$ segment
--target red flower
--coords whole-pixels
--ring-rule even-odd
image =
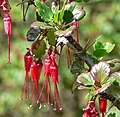
[[[99,98],[99,104],[100,112],[102,113],[102,117],[104,117],[104,113],[106,112],[107,100],[106,98],[100,97]]]
[[[48,54],[49,54],[48,57],[45,58],[44,63],[44,74],[46,77],[46,78],[42,87],[41,91],[39,93],[38,99],[38,103],[40,103],[40,107],[39,108],[43,107],[41,106],[44,105],[45,107],[47,101],[49,104],[53,104],[54,106],[54,110],[62,110],[60,99],[60,98],[57,85],[58,81],[58,67],[55,62],[55,53],[54,53],[50,55],[50,51]],[[52,92],[50,80],[50,76],[52,79],[53,84],[54,82],[54,98],[52,101]]]
[[[53,84],[54,83],[58,83],[58,67],[53,59],[50,66],[50,72],[52,79]]]
[[[7,33],[8,37],[8,63],[10,63],[10,42],[11,28],[11,21],[12,23],[11,18],[9,14],[10,13],[5,13],[4,16],[4,20],[3,18],[4,24],[4,31],[6,35]]]
[[[33,57],[30,53],[30,51],[29,51],[25,54],[24,58],[24,62],[25,74],[25,79],[24,84],[22,90],[21,99],[23,99],[23,95],[26,100],[27,96],[29,99],[29,85],[28,72],[30,71],[30,67],[32,62]]]
[[[44,61],[44,74],[46,77],[50,76],[50,69],[51,61],[52,61],[50,57],[51,56],[49,56],[45,58]]]
[[[8,12],[9,12],[8,4],[9,6],[8,1],[9,0],[0,0],[0,7],[3,11]]]
[[[42,68],[43,65],[41,59],[37,60],[39,61],[34,61],[31,65],[30,72],[31,70],[31,77],[33,82],[32,83],[32,91],[31,104],[32,106],[34,103],[34,89],[36,85],[36,91],[38,95],[39,91],[39,81]]]
[[[85,110],[83,115],[81,116],[84,117],[95,117],[99,116],[99,114],[95,106],[95,102],[92,100],[93,101],[89,101],[86,108],[83,110]]]

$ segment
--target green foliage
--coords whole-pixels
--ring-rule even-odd
[[[36,0],[35,3],[35,4],[38,8],[38,13],[44,21],[49,22],[51,22],[53,17],[53,13],[49,6],[48,6],[43,2],[38,1],[40,0]]]
[[[84,84],[82,85],[87,86],[92,85],[90,86],[94,85],[95,82],[93,78],[90,74],[91,73],[84,73],[80,74],[77,78],[77,82],[80,84]]]
[[[117,117],[117,114],[115,113],[111,113],[107,116],[110,117]]]
[[[56,41],[55,30],[49,30],[47,34],[47,36],[49,44],[54,46],[56,43]]]
[[[32,51],[33,55],[37,56],[36,57],[36,58],[40,58],[45,54],[46,48],[46,44],[44,40],[38,40],[40,44],[39,44],[35,42],[32,44],[32,49],[33,47]]]
[[[39,29],[43,30],[48,29],[53,29],[53,27],[45,23],[45,22],[36,21],[32,23],[31,26],[31,27],[36,28],[39,30]]]
[[[93,44],[94,48],[93,55],[98,58],[104,57],[105,55],[109,53],[114,49],[115,46],[116,45],[109,42],[103,43],[99,42],[101,41],[96,41],[94,45]]]

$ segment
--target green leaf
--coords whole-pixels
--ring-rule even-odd
[[[102,87],[97,90],[94,91],[94,95],[98,95],[98,94],[103,92],[107,90],[111,85],[111,84],[112,83],[108,82],[104,84],[103,83]]]
[[[108,43],[110,42],[102,43],[98,41],[96,41],[94,45],[93,44],[94,50],[93,55],[97,57],[98,58],[102,57],[109,53],[114,49],[115,45],[116,44]]]
[[[83,62],[79,60],[75,60],[72,65],[71,70],[71,72],[72,74],[79,73],[82,71],[83,63]]]
[[[104,48],[105,49],[107,53],[110,53],[114,48],[115,46],[116,45],[109,42],[107,42],[103,44]]]
[[[66,24],[72,22],[73,18],[73,15],[71,11],[69,10],[65,10],[63,18],[64,22],[66,22]]]
[[[65,10],[66,9],[62,8],[60,14],[59,19],[60,17],[60,22],[62,22]]]
[[[54,32],[56,31],[52,30],[49,30],[47,34],[47,37],[50,45],[55,45],[56,43],[56,37]]]
[[[32,52],[36,57],[37,58],[41,58],[45,53],[46,49],[46,45],[44,40],[39,40],[39,42],[37,42],[37,41],[32,44]]]
[[[120,86],[118,85],[111,84],[107,91],[108,91],[117,96],[120,98]]]
[[[96,58],[100,58],[106,55],[107,53],[105,49],[98,49],[96,50],[95,51],[94,49],[93,54]]]
[[[59,30],[54,33],[59,37],[63,36],[66,37],[71,36],[74,31],[76,28],[74,25],[72,26],[67,29],[63,31],[64,30]]]
[[[73,93],[75,89],[76,90],[78,87],[79,85],[80,87],[80,84],[76,82],[74,82],[72,87],[72,91]]]
[[[52,28],[54,27],[50,26],[44,22],[43,22],[36,21],[32,23],[31,26],[31,27],[44,30],[45,29],[54,29]]]
[[[31,27],[27,33],[26,36],[28,41],[33,41],[37,38],[41,31],[40,29],[36,29],[32,27]]]
[[[117,114],[115,113],[111,113],[107,116],[110,117],[117,117]]]
[[[58,18],[59,14],[59,8],[57,7],[55,7],[54,20],[55,23],[58,23],[58,20],[59,16]]]
[[[35,3],[35,4],[38,8],[38,13],[44,21],[48,22],[52,22],[51,21],[53,17],[53,13],[49,6],[48,6],[43,2],[38,1],[40,0],[36,0]]]
[[[110,75],[109,81],[111,82],[115,82],[115,81],[119,83],[120,86],[120,71],[118,72],[116,72]]]
[[[92,87],[93,89],[92,85],[91,87],[83,86],[85,85],[80,85],[79,87],[78,85],[78,90],[89,90],[90,91]]]
[[[105,80],[108,76],[110,72],[110,68],[109,64],[103,61],[99,62],[99,63],[94,65],[91,70],[90,73],[94,79],[95,81],[100,83]]]
[[[93,46],[94,50],[97,50],[105,48],[104,47],[104,46],[100,41],[96,41]]]
[[[82,85],[86,86],[89,85],[87,86],[94,85],[95,82],[93,78],[90,74],[91,73],[84,73],[80,74],[77,78],[77,82],[80,84],[84,84]]]

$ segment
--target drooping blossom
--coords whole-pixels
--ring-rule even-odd
[[[95,102],[92,100],[90,101],[89,101],[86,108],[85,107],[84,112],[82,116],[83,117],[98,117],[99,115],[99,114],[95,106]]]
[[[5,12],[9,12],[9,5],[8,0],[0,0],[0,8]]]
[[[35,95],[34,97],[35,91],[36,88],[36,92],[38,96],[39,90],[39,81],[42,68],[43,64],[41,59],[37,60],[39,61],[34,60],[31,65],[30,69],[32,82],[32,92],[31,101],[31,105],[35,104],[34,103],[34,99]]]
[[[99,104],[100,112],[102,113],[102,117],[104,117],[104,113],[106,112],[107,103],[107,99],[102,97],[99,97]]]
[[[3,18],[4,26],[4,31],[5,33],[8,37],[8,63],[10,63],[10,39],[11,33],[11,29],[12,25],[11,27],[12,22],[11,18],[8,12],[7,11],[4,15],[4,20]]]
[[[39,109],[40,108],[41,110],[42,106],[45,106],[47,102],[49,104],[50,104],[54,106],[54,110],[60,110],[62,109],[61,105],[60,98],[58,90],[58,85],[57,87],[58,81],[58,67],[55,61],[56,57],[55,55],[59,53],[56,51],[55,50],[52,54],[53,49],[52,51],[52,47],[51,46],[48,50],[48,55],[44,60],[44,74],[46,78],[45,77],[44,83],[42,87],[40,93],[39,91],[38,102],[40,105]],[[52,82],[54,87],[52,90],[51,85],[52,85],[51,82]],[[53,81],[50,81],[51,80]]]
[[[50,66],[50,70],[52,81],[54,84],[54,99],[53,103],[54,107],[54,110],[62,110],[62,106],[61,105],[59,93],[57,83],[58,85],[58,66],[56,64],[54,59],[53,58],[51,65]]]
[[[25,73],[25,77],[24,84],[22,90],[21,99],[23,99],[24,97],[24,99],[28,98],[29,100],[29,83],[28,74],[30,70],[31,64],[33,59],[33,55],[29,52],[31,51],[29,49],[28,51],[24,56],[24,65]]]

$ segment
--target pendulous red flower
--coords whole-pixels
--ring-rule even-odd
[[[32,106],[34,103],[34,92],[35,94],[34,90],[35,86],[36,86],[36,91],[38,95],[39,91],[39,81],[42,68],[43,64],[41,59],[37,60],[39,61],[34,60],[34,62],[32,62],[30,69],[32,81],[32,91],[31,104]]]
[[[102,113],[102,117],[104,117],[104,113],[106,112],[107,103],[107,99],[102,97],[99,97],[99,104],[100,112]]]
[[[50,49],[48,51],[48,55],[44,60],[44,74],[46,77],[44,81],[44,83],[42,87],[40,93],[39,91],[38,101],[37,101],[40,105],[39,109],[40,108],[41,110],[42,106],[45,106],[47,102],[49,104],[50,104],[54,106],[54,110],[58,110],[58,111],[62,110],[61,101],[60,103],[60,98],[58,90],[58,85],[57,87],[58,81],[58,67],[55,61],[56,56],[54,55],[59,53],[56,52],[55,50],[53,54],[52,52],[52,48],[50,46]],[[54,91],[52,91],[50,79],[51,76],[52,80],[52,81],[54,85]],[[54,96],[53,96],[52,95],[53,92],[54,94]],[[54,100],[53,98],[51,97],[54,97]]]
[[[25,79],[24,84],[22,90],[21,99],[23,99],[24,97],[24,99],[28,98],[29,100],[29,83],[28,74],[30,70],[31,64],[33,59],[33,55],[29,52],[31,51],[29,49],[28,51],[24,56],[24,63],[25,75]]]
[[[12,21],[10,16],[8,12],[7,11],[4,15],[4,20],[3,18],[4,24],[4,31],[7,36],[8,34],[8,63],[10,63],[10,40],[11,32],[11,28],[12,26],[11,25]]]

